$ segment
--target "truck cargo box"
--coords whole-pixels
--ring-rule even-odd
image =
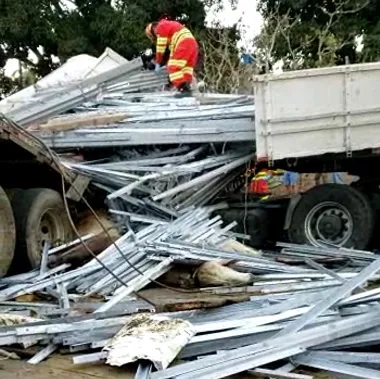
[[[354,151],[380,147],[380,63],[370,63],[288,72],[277,75],[269,74],[255,77],[255,119],[257,154],[258,159],[272,161],[290,158],[296,158],[321,155],[327,153],[347,153],[347,157]]]

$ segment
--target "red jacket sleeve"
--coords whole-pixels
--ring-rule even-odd
[[[156,63],[157,63],[161,64],[165,52],[167,47],[168,47],[168,40],[166,28],[161,24],[159,23],[155,31],[157,39],[156,48]]]

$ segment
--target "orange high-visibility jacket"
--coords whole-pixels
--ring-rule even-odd
[[[161,64],[165,51],[168,46],[172,55],[175,49],[175,48],[183,39],[190,38],[194,38],[191,32],[182,24],[176,21],[167,20],[163,20],[159,21],[155,29],[155,33],[157,38],[156,51],[156,63]]]

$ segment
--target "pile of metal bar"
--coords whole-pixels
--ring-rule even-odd
[[[251,299],[242,303],[211,309],[168,313],[163,316],[189,321],[196,332],[178,354],[181,364],[156,368],[142,360],[137,373],[152,379],[179,378],[220,378],[246,371],[258,374],[299,379],[301,374],[293,373],[299,367],[319,368],[337,375],[350,373],[353,377],[373,378],[380,377],[378,354],[372,352],[367,360],[361,352],[380,344],[379,326],[380,292],[377,288],[365,290],[366,283],[379,279],[380,259],[370,252],[328,247],[320,248],[280,243],[281,251],[258,252],[243,246],[237,242],[250,237],[233,231],[236,221],[226,225],[215,211],[226,206],[217,201],[220,192],[238,177],[253,155],[244,146],[234,147],[203,144],[199,146],[156,147],[122,150],[113,156],[82,163],[65,162],[66,167],[91,177],[93,189],[101,193],[124,234],[94,259],[74,270],[68,263],[52,268],[48,266],[49,256],[60,253],[61,248],[45,248],[40,269],[0,280],[0,310],[6,313],[1,317],[8,326],[0,327],[0,346],[19,344],[26,346],[41,344],[41,351],[28,362],[35,365],[57,350],[80,354],[74,358],[74,363],[107,362],[109,341],[142,309],[155,312],[155,307],[137,298],[136,293],[148,285],[161,283],[159,278],[177,264],[197,267],[209,261],[231,262],[230,268],[253,275],[252,283],[247,286],[198,288],[200,294],[212,296],[226,296],[243,295]],[[30,293],[39,293],[54,298],[55,302],[21,303],[13,300]],[[81,303],[94,296],[105,299],[99,302]],[[80,310],[90,306],[93,312],[84,316]],[[14,321],[15,316],[24,317],[22,323]],[[36,320],[24,318],[36,314]],[[84,242],[92,236],[83,236]],[[351,355],[343,354],[349,348]]]
[[[128,91],[137,91],[148,88],[161,87],[167,82],[166,76],[164,75],[154,77],[152,73],[147,72],[141,73],[141,63],[140,59],[135,59],[107,71],[81,81],[72,83],[66,86],[60,86],[56,88],[36,92],[33,96],[28,98],[24,101],[10,105],[6,104],[0,107],[0,111],[13,120],[23,126],[38,123],[79,106],[85,102],[93,100],[102,93],[110,86],[111,90],[122,81],[124,88],[128,86]],[[141,75],[144,75],[145,80],[141,80]]]
[[[110,211],[118,216],[125,229],[125,234],[94,259],[73,271],[69,264],[48,268],[43,258],[40,270],[0,280],[0,308],[8,312],[2,318],[8,326],[0,327],[0,346],[19,344],[26,346],[39,344],[43,349],[28,362],[35,365],[57,350],[81,354],[73,358],[76,364],[107,361],[109,342],[139,309],[155,309],[134,297],[136,292],[157,280],[176,263],[198,265],[208,261],[231,261],[233,269],[254,274],[253,282],[250,286],[201,288],[202,293],[222,295],[231,294],[245,294],[250,296],[250,301],[209,310],[176,312],[165,314],[169,318],[186,320],[194,327],[195,334],[177,355],[184,363],[156,370],[142,361],[137,374],[153,379],[178,378],[222,378],[245,371],[292,378],[300,378],[293,371],[302,366],[322,369],[337,375],[349,373],[352,377],[369,378],[380,377],[377,369],[380,359],[378,354],[372,352],[367,358],[355,348],[370,348],[380,343],[379,327],[380,289],[363,289],[368,282],[379,278],[380,260],[372,253],[348,249],[320,248],[281,243],[282,252],[257,252],[234,247],[233,241],[245,237],[232,232],[236,222],[224,226],[220,216],[212,216],[220,204],[204,207],[190,201],[195,192],[187,193],[193,186],[186,186],[189,180],[205,186],[204,176],[222,168],[214,177],[224,181],[236,167],[243,165],[250,156],[238,156],[230,151],[199,158],[210,147],[205,145],[195,149],[184,146],[170,150],[151,151],[143,157],[138,151],[129,151],[127,159],[81,164],[71,164],[72,169],[90,174],[95,186],[112,194]],[[36,291],[57,298],[57,303],[20,303],[11,300]],[[94,295],[101,296],[107,301],[93,304],[93,313],[74,317],[80,308],[80,299],[87,299]],[[346,259],[343,263],[335,260],[336,269],[328,268],[317,262],[330,257]],[[282,256],[303,259],[303,264],[294,266],[277,261]],[[22,323],[12,321],[26,310],[32,310],[37,319],[23,319]],[[59,247],[43,251],[47,256],[59,253]],[[176,177],[174,184],[168,180],[169,172]],[[168,193],[173,196],[168,203],[162,203]],[[191,177],[181,182],[182,175]],[[344,354],[345,349],[350,349],[351,354]]]
[[[129,225],[129,231],[96,258],[82,267],[68,272],[69,265],[65,264],[43,273],[34,272],[0,281],[0,287],[3,283],[6,287],[0,290],[0,301],[7,301],[29,293],[45,290],[54,287],[63,287],[67,298],[66,292],[77,294],[82,294],[87,297],[92,295],[113,296],[95,312],[102,312],[111,308],[133,293],[143,288],[169,270],[174,261],[191,262],[198,262],[225,259],[236,260],[235,268],[254,273],[271,272],[303,273],[306,277],[309,270],[296,268],[245,253],[237,253],[228,249],[228,243],[234,236],[230,231],[237,223],[233,223],[221,229],[220,215],[210,219],[211,207],[186,211],[173,221],[167,222],[161,220],[145,219],[151,225],[144,227],[138,226],[133,228]],[[263,287],[259,286],[251,291],[257,292]],[[337,285],[340,281],[334,281],[328,285]],[[317,280],[325,277],[320,275]]]
[[[377,258],[377,255],[371,252],[354,250],[346,248],[339,248],[327,246],[323,247],[301,246],[289,243],[278,243],[277,246],[281,247],[281,256],[301,261],[306,259],[319,260],[333,259],[340,260],[344,260],[351,266],[364,266]]]
[[[174,312],[163,314],[171,318],[186,320],[194,326],[195,334],[178,355],[182,363],[156,371],[150,366],[148,378],[220,378],[246,371],[282,377],[299,378],[299,374],[291,372],[302,366],[325,370],[335,375],[349,374],[356,378],[379,378],[380,373],[377,369],[380,362],[380,354],[363,352],[380,344],[379,289],[364,290],[354,293],[370,280],[379,279],[376,275],[380,268],[380,257],[361,270],[346,272],[333,271],[329,273],[277,264],[286,273],[258,275],[254,286],[269,288],[288,283],[294,285],[335,280],[335,284],[329,287],[301,288],[296,292],[290,290],[251,296],[250,301],[208,310]],[[108,352],[102,349],[131,318],[138,308],[127,307],[126,295],[131,293],[129,286],[123,288],[104,305],[100,305],[95,312],[87,316],[42,320],[30,320],[25,324],[0,327],[0,346],[19,344],[29,346],[38,343],[45,346],[29,363],[36,364],[58,349],[80,354],[74,357],[74,363],[80,364],[106,361]],[[200,220],[193,214],[188,213],[160,232],[167,235],[184,237]],[[276,268],[274,262],[262,255],[253,257],[229,252],[218,246],[218,257],[227,258],[231,255],[252,267],[266,263],[269,271]],[[117,253],[109,248],[101,257],[102,261],[110,265]],[[139,255],[146,244],[136,244],[134,255],[125,255],[130,259]],[[93,260],[86,268],[96,268],[95,272],[100,273],[102,268]],[[123,307],[111,312],[110,305],[116,303],[116,298]],[[80,280],[74,282],[82,284],[91,277],[75,276]],[[137,234],[137,241],[149,241],[149,237]],[[156,232],[148,233],[151,237],[160,239],[165,236],[157,236],[159,227]],[[122,252],[128,254],[128,249],[119,241]],[[179,243],[185,251],[192,243]],[[150,255],[153,262],[161,253],[157,250],[155,255]],[[207,259],[216,257],[205,248],[204,252],[209,255]],[[104,270],[103,275],[96,280],[106,283]],[[0,303],[10,307],[12,301]],[[69,283],[68,292],[75,293]],[[302,252],[303,247],[293,247]],[[174,252],[167,248],[166,254]],[[8,282],[17,280],[9,277]],[[60,283],[59,274],[55,279]],[[36,304],[35,309],[44,305]],[[93,350],[92,354],[84,353]],[[29,279],[24,275],[23,280]],[[224,240],[219,236],[217,240]]]
[[[45,88],[9,101],[3,101],[0,105],[0,112],[17,123],[30,129],[50,147],[57,149],[98,148],[160,144],[174,144],[189,143],[250,141],[252,145],[255,139],[254,120],[254,105],[253,98],[249,96],[206,94],[200,94],[195,90],[193,97],[183,98],[174,91],[163,91],[168,81],[168,75],[164,70],[159,75],[149,71],[142,71],[142,63],[140,59],[135,59],[129,62],[119,57],[120,64],[100,73],[95,70],[93,74],[66,84],[62,81],[59,85]]]
[[[142,217],[149,215],[158,217],[163,213],[163,221],[178,216],[179,212],[197,206],[203,206],[209,204],[215,197],[244,172],[244,167],[249,164],[253,157],[249,146],[241,145],[230,147],[204,144],[196,148],[183,145],[173,149],[157,149],[139,154],[127,150],[116,156],[111,157],[100,162],[66,163],[67,167],[91,178],[93,185],[107,192],[107,198],[111,212],[120,216],[128,216],[135,220],[138,215]]]
[[[231,95],[228,101],[223,98],[215,103],[213,96],[204,95],[193,98],[178,99],[172,94],[163,92],[152,95],[132,98],[128,95],[122,94],[104,97],[101,101],[83,106],[70,116],[62,116],[51,121],[51,125],[41,125],[36,133],[47,145],[55,149],[86,148],[162,144],[246,141],[254,141],[254,106],[251,98]],[[118,121],[102,125],[102,121],[98,121],[103,115],[122,115]],[[94,120],[85,126],[73,128],[66,130],[71,125],[79,125],[83,118]],[[66,129],[60,130],[57,126],[53,129],[54,125],[64,124]]]

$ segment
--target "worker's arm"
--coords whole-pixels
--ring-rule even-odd
[[[157,64],[161,64],[167,47],[168,45],[168,39],[165,35],[165,30],[161,30],[163,29],[161,25],[159,24],[156,29],[156,35],[157,39],[156,48],[156,56],[155,60]]]

